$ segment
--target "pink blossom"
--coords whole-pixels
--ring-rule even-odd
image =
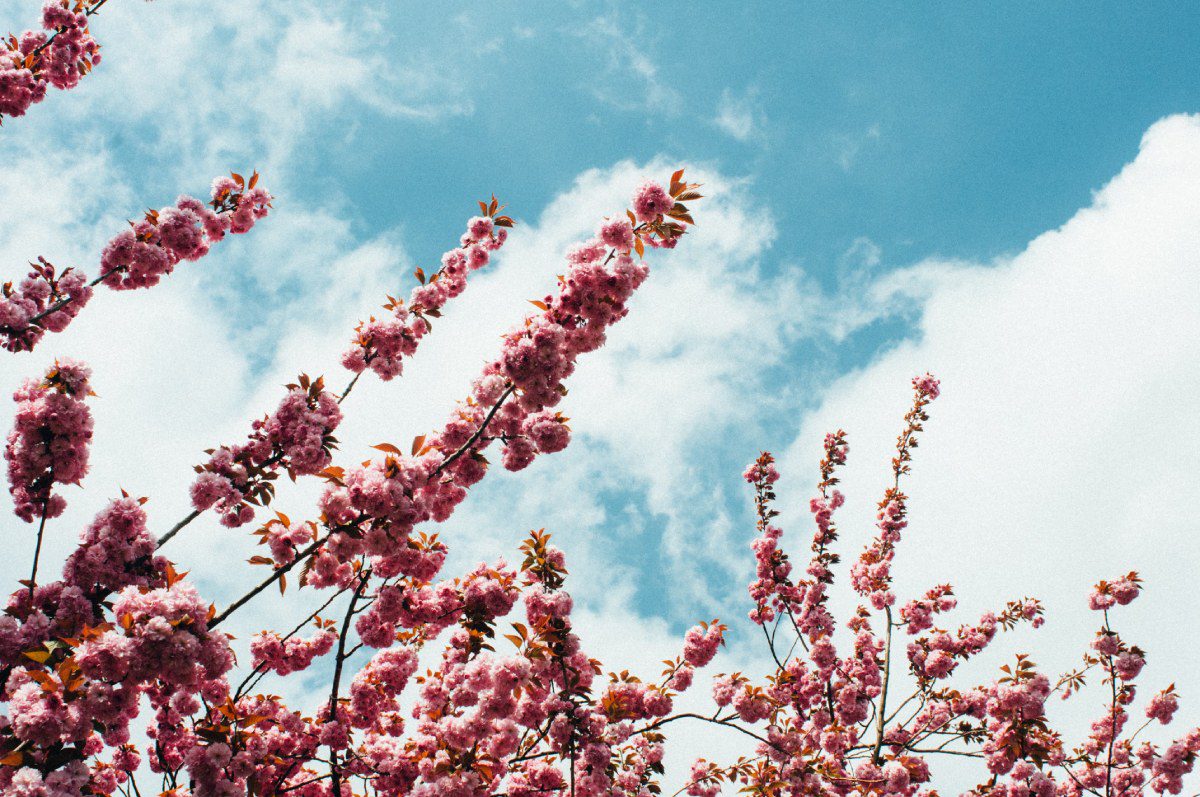
[[[685,636],[684,659],[690,666],[698,668],[707,665],[714,657],[718,648],[723,642],[723,636],[724,626],[716,623],[707,626],[701,625],[695,626],[688,630]]]
[[[660,184],[648,180],[641,184],[633,196],[633,211],[638,220],[644,222],[651,222],[655,220],[661,215],[667,213],[674,206],[674,200]]]
[[[86,365],[64,358],[56,362],[41,380],[30,379],[13,395],[17,405],[13,428],[8,436],[5,450],[10,488],[17,515],[27,522],[34,522],[40,515],[50,519],[62,514],[66,500],[51,491],[54,484],[79,484],[88,471],[88,455],[94,422],[84,399],[92,392],[89,383],[90,370]]]

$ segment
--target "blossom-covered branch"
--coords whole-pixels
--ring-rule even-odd
[[[422,284],[412,291],[409,304],[389,296],[384,308],[390,316],[379,321],[373,317],[357,326],[352,346],[343,357],[343,364],[355,374],[340,395],[327,391],[323,378],[311,379],[304,374],[292,385],[274,413],[254,422],[247,442],[208,450],[209,460],[196,468],[198,476],[190,489],[194,511],[164,536],[163,542],[202,512],[216,508],[225,527],[239,527],[253,520],[256,506],[268,506],[274,498],[274,482],[282,472],[292,477],[317,474],[329,466],[337,441],[333,434],[342,419],[340,406],[368,367],[388,381],[401,373],[404,359],[412,357],[422,339],[431,330],[429,318],[439,317],[448,300],[463,293],[469,273],[486,265],[491,254],[503,246],[513,219],[498,213],[502,208],[493,196],[490,204],[479,203],[485,215],[470,219],[459,246],[443,254],[441,268],[428,278],[421,268],[415,274]]]
[[[214,180],[209,205],[184,195],[167,209],[147,211],[143,218],[110,240],[100,256],[100,275],[91,281],[80,271],[71,267],[61,271],[41,257],[16,287],[9,281],[0,286],[0,336],[7,351],[31,351],[46,332],[59,332],[65,329],[92,297],[94,286],[102,283],[113,290],[127,290],[154,286],[183,260],[198,260],[228,233],[247,233],[271,208],[271,195],[258,185],[257,172],[248,181],[238,174]]]
[[[100,46],[90,34],[89,18],[97,13],[107,0],[47,0],[42,11],[42,31],[26,31],[19,38],[11,35],[0,43],[0,123],[7,117],[22,117],[30,106],[43,100],[49,86],[64,90],[73,88],[101,61]]]

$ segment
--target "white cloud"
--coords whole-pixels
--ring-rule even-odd
[[[398,44],[395,37],[404,34],[379,11],[309,2],[214,5],[196,0],[178,2],[109,4],[91,24],[105,57],[95,71],[70,93],[55,91],[23,119],[4,127],[6,141],[54,141],[63,147],[91,147],[114,136],[114,121],[125,138],[121,145],[152,155],[157,168],[147,177],[136,164],[120,164],[140,184],[154,178],[174,185],[209,179],[232,168],[255,167],[268,173],[275,189],[291,188],[298,179],[294,159],[311,156],[309,145],[316,134],[354,138],[362,110],[421,124],[473,113],[474,103],[461,76],[462,57],[446,57],[436,41]],[[27,8],[19,15],[0,15],[0,29],[22,30],[37,24]]]
[[[781,492],[790,508],[800,507],[814,483],[821,435],[840,426],[850,433],[851,461],[841,486],[850,498],[841,520],[843,557],[855,556],[871,534],[874,504],[887,481],[890,452],[909,398],[908,379],[928,368],[943,379],[943,396],[934,404],[906,491],[911,495],[911,521],[897,559],[897,581],[902,600],[943,581],[957,584],[964,620],[1009,598],[1033,595],[1045,599],[1050,615],[1042,631],[995,643],[997,651],[1035,650],[1035,660],[1053,674],[1074,665],[1100,622],[1085,606],[1089,584],[1137,569],[1147,581],[1143,598],[1114,616],[1122,635],[1150,651],[1141,693],[1144,697],[1174,681],[1186,697],[1184,717],[1200,717],[1200,673],[1192,666],[1191,624],[1200,609],[1192,565],[1200,556],[1195,509],[1200,499],[1200,429],[1194,397],[1200,392],[1200,278],[1200,118],[1178,116],[1161,121],[1146,133],[1138,156],[1064,227],[1040,236],[1015,258],[989,267],[928,262],[884,277],[879,283],[920,298],[916,335],[865,367],[831,382],[818,409],[804,418],[799,436],[782,457]],[[793,550],[799,550],[809,532],[806,515],[796,508],[787,519]],[[1100,700],[1059,708],[1073,728],[1099,711]],[[974,670],[984,679],[994,670]]]

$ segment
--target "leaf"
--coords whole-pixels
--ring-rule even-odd
[[[255,188],[258,182],[260,176],[258,172],[255,170],[252,175],[251,179],[248,186],[251,190]]]
[[[388,443],[382,443],[372,446],[372,448],[399,456],[402,456],[402,451],[392,444]]]
[[[39,663],[43,664],[50,658],[51,654],[50,652],[42,650],[33,650],[24,652],[25,656]]]
[[[423,268],[418,267],[414,272],[414,276],[419,280],[423,286],[426,282],[426,275]]]
[[[239,186],[244,187],[244,180],[243,176],[237,173],[231,173],[232,178],[236,181]]]
[[[287,584],[286,574],[281,574],[279,581],[279,587],[281,595],[285,594],[286,590]]]
[[[545,302],[538,300],[529,300],[529,303],[540,309],[544,311],[549,311],[549,306]]]
[[[412,445],[411,452],[413,456],[417,455],[419,451],[423,448],[426,437],[426,435],[419,435],[414,438]]]
[[[11,767],[16,767],[21,765],[23,761],[23,753],[18,750],[9,753],[0,759],[0,765]]]

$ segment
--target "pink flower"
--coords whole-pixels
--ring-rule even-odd
[[[616,218],[607,220],[601,225],[597,234],[601,242],[606,246],[619,252],[628,252],[633,248],[634,242],[633,226],[627,218]]]
[[[930,400],[938,398],[940,394],[940,382],[932,375],[928,373],[913,379],[913,387],[920,393],[926,396]]]
[[[633,211],[638,220],[644,222],[650,222],[656,220],[659,216],[668,212],[674,205],[674,200],[658,183],[651,181],[645,181],[636,191],[633,198]]]
[[[480,241],[489,237],[493,231],[494,223],[490,217],[481,217],[477,216],[470,219],[467,224],[467,231],[472,241]]]
[[[708,664],[714,657],[718,648],[723,642],[723,635],[724,627],[715,622],[709,626],[697,625],[688,630],[685,636],[684,659],[692,667],[702,667]]]
[[[1146,707],[1146,717],[1158,720],[1161,724],[1166,725],[1170,723],[1174,714],[1178,707],[1178,699],[1172,689],[1167,689],[1153,696]]]

